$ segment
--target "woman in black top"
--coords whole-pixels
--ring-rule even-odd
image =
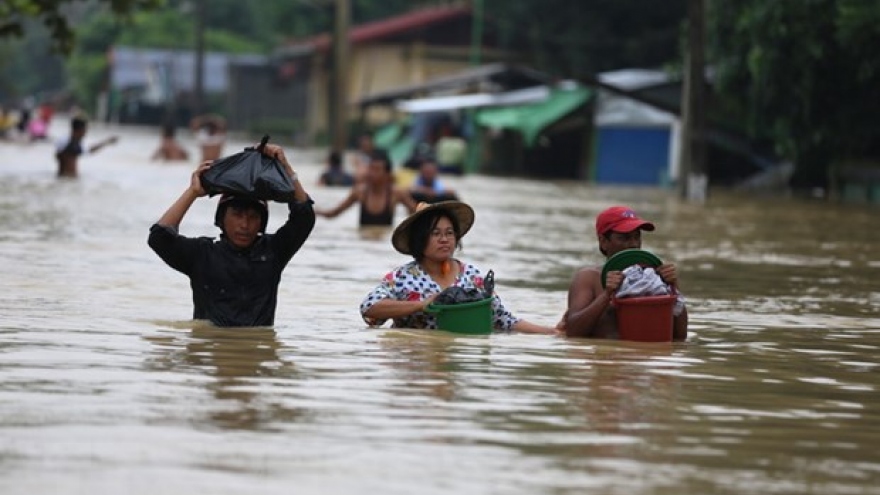
[[[390,158],[384,150],[379,149],[374,151],[363,182],[355,184],[346,198],[338,205],[331,209],[316,209],[315,213],[320,216],[334,218],[356,203],[360,203],[361,207],[360,218],[360,226],[389,226],[393,225],[394,210],[397,204],[403,204],[410,214],[415,211],[416,204],[408,192],[394,187]]]

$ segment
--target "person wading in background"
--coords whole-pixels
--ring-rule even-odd
[[[76,117],[71,120],[71,133],[68,139],[60,142],[57,146],[55,156],[58,167],[58,177],[75,178],[78,176],[78,160],[81,155],[85,153],[95,153],[106,146],[117,142],[118,138],[114,135],[89,147],[84,144],[84,138],[87,132],[87,122],[84,118]]]

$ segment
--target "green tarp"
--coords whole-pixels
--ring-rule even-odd
[[[374,137],[374,142],[377,148],[382,148],[387,151],[392,162],[396,166],[402,165],[412,154],[415,144],[410,137],[404,136],[406,121],[387,124],[375,132]]]
[[[476,123],[485,127],[516,130],[521,133],[527,146],[534,146],[540,133],[549,126],[561,119],[586,103],[592,96],[592,92],[589,88],[579,87],[570,90],[554,89],[549,98],[541,102],[512,106],[485,108],[478,111],[476,115]]]
[[[402,135],[404,130],[404,127],[402,123],[395,122],[387,124],[375,131],[373,138],[374,144],[379,148],[387,149],[392,147],[394,143],[398,141]]]

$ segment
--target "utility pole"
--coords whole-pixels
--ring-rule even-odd
[[[470,65],[477,66],[481,64],[481,50],[482,44],[483,22],[484,7],[483,0],[472,0],[472,19],[471,40]]]
[[[350,0],[335,0],[334,24],[332,52],[332,68],[328,110],[329,110],[329,127],[331,135],[331,142],[333,150],[342,151],[346,149],[347,143],[348,120],[347,116],[348,104],[349,42],[348,35],[350,23]]]
[[[686,72],[683,85],[682,104],[682,131],[680,143],[680,178],[682,198],[696,202],[704,202],[706,197],[708,182],[706,162],[706,128],[705,109],[704,54],[705,0],[688,0],[688,47],[686,55]]]
[[[470,65],[476,67],[482,63],[482,46],[484,15],[484,0],[472,0],[471,5],[472,18],[471,33],[470,60]],[[482,138],[481,134],[478,130],[468,140],[466,155],[464,166],[468,172],[474,172],[479,170],[481,166],[480,162],[482,154]],[[477,129],[475,111],[474,109],[466,109],[464,112],[464,120],[468,122],[471,129]]]
[[[204,95],[204,54],[205,50],[204,43],[205,0],[196,0],[195,7],[195,54],[194,81],[192,105],[192,116],[196,116],[202,113],[203,109]]]

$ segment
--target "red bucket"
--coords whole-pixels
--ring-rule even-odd
[[[621,340],[648,342],[671,342],[673,334],[673,310],[677,295],[663,295],[659,296],[620,298],[614,298],[619,335]]]

